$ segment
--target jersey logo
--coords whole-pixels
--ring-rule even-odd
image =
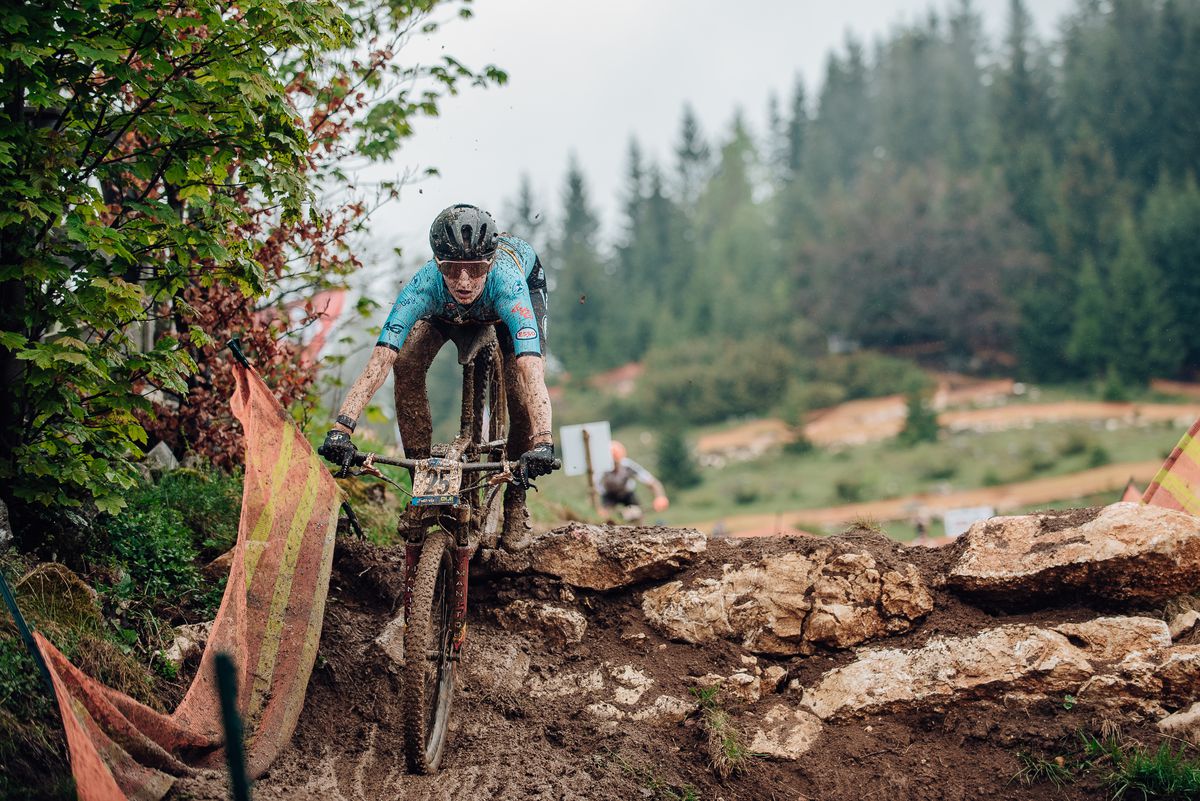
[[[532,319],[533,315],[532,311],[519,303],[512,305],[511,312],[526,320]]]
[[[519,340],[528,340],[537,338],[537,333],[535,329],[527,327],[523,327],[517,331],[515,338]]]

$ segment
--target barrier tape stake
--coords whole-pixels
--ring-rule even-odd
[[[15,598],[1,570],[0,572],[0,592],[14,620],[20,634],[28,650],[36,663],[49,690],[51,699],[57,701],[57,696],[51,676],[47,666],[27,624],[16,603]]]
[[[227,653],[217,653],[215,662],[223,725],[225,734],[226,756],[228,767],[233,801],[250,801],[250,785],[246,770],[243,723],[237,711],[237,679],[233,661]]]

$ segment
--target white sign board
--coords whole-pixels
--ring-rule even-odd
[[[967,531],[973,523],[993,517],[995,513],[994,508],[989,506],[979,506],[945,510],[943,520],[946,536],[957,537]]]
[[[585,453],[583,432],[587,431],[593,473],[597,475],[610,471],[614,466],[611,451],[611,433],[609,421],[601,421],[590,423],[560,427],[559,440],[562,450],[563,469],[567,476],[584,475],[587,471],[587,459]]]

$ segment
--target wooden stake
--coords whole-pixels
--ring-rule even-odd
[[[582,432],[585,454],[586,476],[588,487],[589,497],[592,507],[598,515],[602,515],[602,511],[600,508],[598,495],[595,488],[593,464],[590,449],[590,435],[585,427]]]

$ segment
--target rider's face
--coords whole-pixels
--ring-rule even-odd
[[[439,262],[439,268],[448,289],[455,300],[461,305],[469,305],[479,298],[486,282],[487,272],[483,264],[468,262]]]

